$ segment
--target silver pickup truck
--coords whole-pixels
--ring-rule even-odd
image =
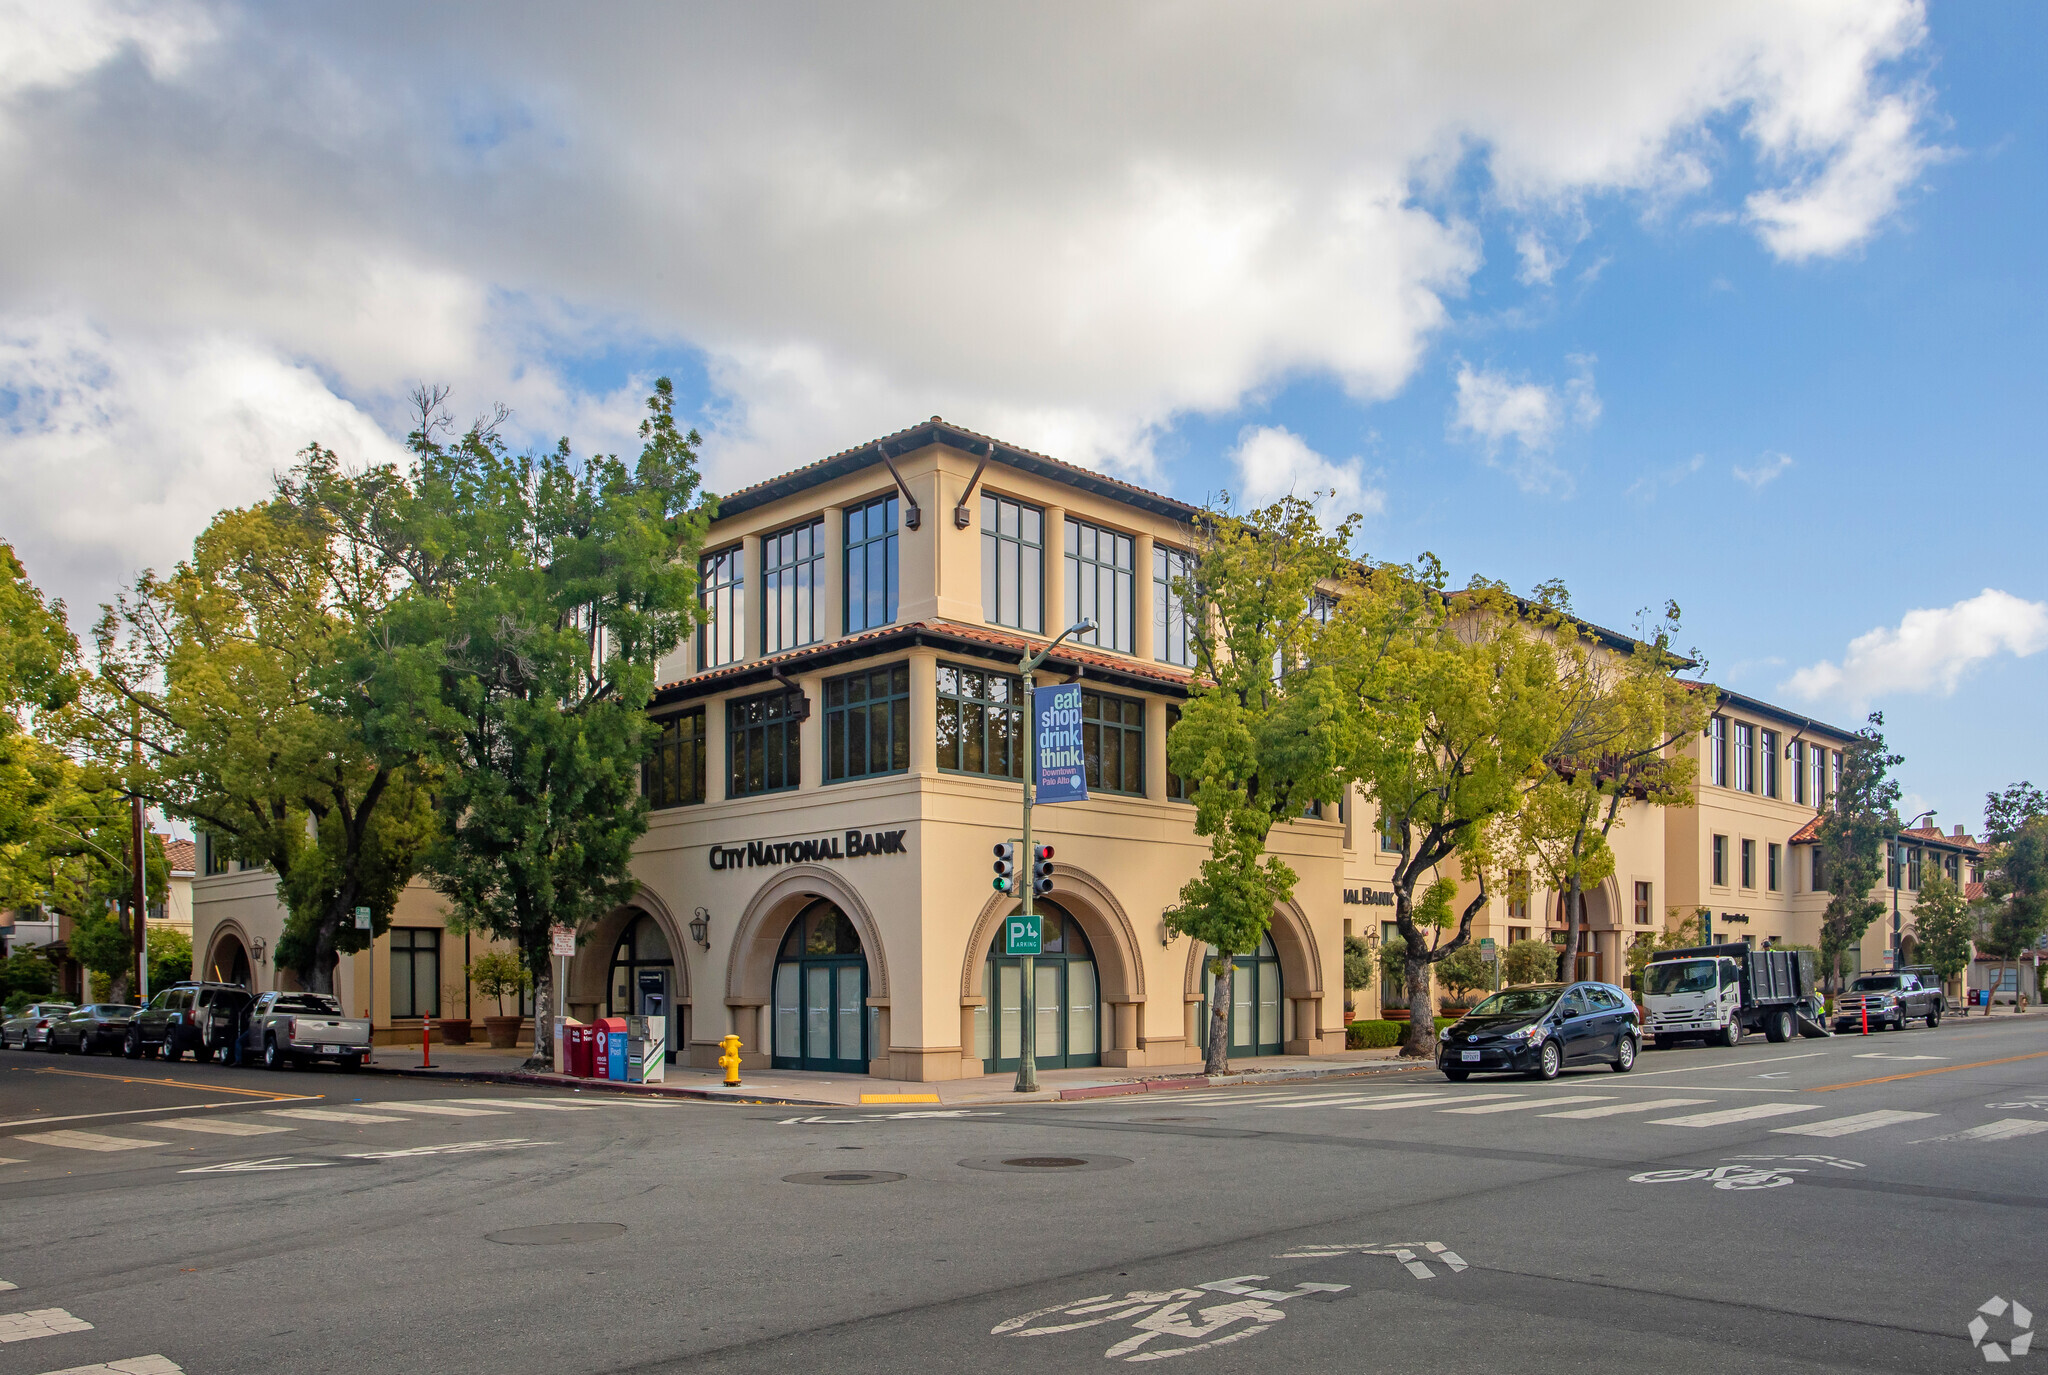
[[[1938,1026],[1946,1009],[1946,997],[1930,975],[1925,981],[1917,970],[1902,970],[1897,973],[1859,975],[1835,1002],[1834,1022],[1837,1033],[1861,1030],[1866,1017],[1871,1030],[1904,1029],[1910,1019],[1924,1019],[1929,1030]]]
[[[329,995],[300,992],[271,992],[260,995],[250,1012],[242,1046],[245,1060],[258,1055],[266,1068],[277,1070],[300,1067],[315,1060],[333,1060],[349,1071],[360,1068],[370,1054],[370,1023],[365,1019],[345,1017],[338,1001]]]

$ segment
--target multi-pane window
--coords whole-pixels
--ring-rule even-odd
[[[1651,923],[1653,914],[1652,889],[1652,882],[1639,880],[1634,883],[1634,920],[1637,925],[1646,925]]]
[[[652,808],[661,809],[704,802],[706,794],[705,735],[705,712],[699,707],[659,720],[659,731],[643,770],[643,789]]]
[[[1088,789],[1134,794],[1144,793],[1144,702],[1086,691],[1082,695],[1082,736]]]
[[[1737,723],[1735,727],[1735,763],[1734,786],[1737,791],[1755,792],[1756,778],[1754,762],[1754,727],[1747,723]]]
[[[1153,565],[1153,610],[1155,657],[1160,661],[1190,667],[1195,664],[1195,649],[1192,636],[1192,622],[1187,613],[1180,590],[1192,573],[1195,556],[1163,545],[1155,545]]]
[[[898,498],[891,494],[845,511],[845,633],[850,634],[894,623],[897,615],[899,559]]]
[[[1769,891],[1781,891],[1783,885],[1782,872],[1783,848],[1779,843],[1769,843],[1767,857],[1768,867],[1767,874]]]
[[[985,621],[1036,633],[1043,633],[1043,512],[1038,508],[984,492],[982,499],[982,584]]]
[[[1134,541],[1130,536],[1070,518],[1065,521],[1065,609],[1069,626],[1088,616],[1098,622],[1095,630],[1076,636],[1080,642],[1129,653],[1132,647]]]
[[[1809,796],[1806,761],[1806,743],[1795,740],[1790,747],[1790,758],[1794,803],[1807,804]]]
[[[440,929],[394,927],[389,930],[390,951],[391,1017],[440,1016]]]
[[[1507,887],[1507,916],[1510,921],[1527,922],[1529,918],[1532,884],[1529,871],[1525,869],[1511,872]],[[1525,930],[1523,939],[1528,935]]]
[[[1741,888],[1752,889],[1756,886],[1756,867],[1755,863],[1756,847],[1755,841],[1745,838],[1741,843]]]
[[[1820,846],[1816,845],[1811,849],[1811,891],[1820,892],[1825,890],[1823,857]]]
[[[909,766],[909,672],[904,663],[828,680],[825,685],[825,782],[905,772]]]
[[[1192,802],[1198,785],[1195,780],[1188,779],[1174,772],[1169,762],[1166,777],[1166,795],[1170,800]],[[1180,707],[1169,704],[1166,709],[1166,716],[1169,747],[1173,730],[1180,720],[1182,713]]]
[[[704,556],[701,562],[701,590],[703,617],[699,635],[699,669],[707,669],[738,662],[744,655],[743,626],[745,610],[745,586],[743,549],[735,547]]]
[[[1843,753],[1837,750],[1831,752],[1831,770],[1829,784],[1827,791],[1830,797],[1839,794],[1843,770]]]
[[[225,852],[225,848],[211,834],[201,833],[201,842],[204,856],[203,870],[206,877],[230,872],[230,862]]]
[[[728,702],[728,798],[797,788],[800,780],[800,712],[803,699],[799,693],[781,690]]]
[[[763,537],[761,544],[761,598],[763,623],[762,652],[773,653],[813,643],[822,638],[817,594],[823,590],[824,523],[821,517]]]
[[[1718,834],[1711,837],[1711,881],[1714,886],[1725,887],[1728,882],[1728,836]]]
[[[1951,883],[1960,883],[1960,857],[1951,853],[1945,859],[1945,873]]]
[[[1779,777],[1779,756],[1780,733],[1770,730],[1761,730],[1760,738],[1761,790],[1765,797],[1776,798],[1780,796]]]
[[[1726,718],[1717,715],[1711,718],[1709,729],[1709,761],[1711,782],[1717,786],[1728,786],[1728,723]]]
[[[1019,679],[1013,675],[944,664],[937,666],[937,710],[938,762],[941,769],[996,777],[1022,778],[1025,747],[1026,709]]]
[[[1921,885],[1923,851],[1920,847],[1914,846],[1905,849],[1907,865],[1906,886],[1909,891],[1918,891]]]

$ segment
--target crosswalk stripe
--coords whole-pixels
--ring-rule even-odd
[[[91,1325],[60,1308],[47,1308],[0,1316],[0,1344],[9,1343],[67,1333],[93,1330]]]
[[[54,1132],[18,1135],[12,1139],[63,1148],[100,1152],[117,1152],[141,1148],[165,1146],[167,1142],[110,1136],[97,1133],[69,1130],[59,1130]]]
[[[1665,1119],[1655,1119],[1652,1124],[1694,1128],[1701,1128],[1731,1124],[1783,1115],[1820,1110],[1819,1105],[1804,1105],[1780,1103],[1763,1103],[1736,1108]]]
[[[248,1136],[287,1132],[295,1129],[290,1127],[221,1118],[188,1117],[184,1118],[155,1120],[141,1125],[148,1128],[165,1128],[230,1136]]]
[[[21,1159],[0,1157],[0,1166],[15,1164],[24,1163]]]
[[[1329,1107],[1370,1100],[1373,1095],[1363,1094],[1326,1094],[1310,1098],[1279,1102],[1270,1105],[1279,1109],[1287,1109]]]
[[[1818,1137],[1833,1137],[1849,1135],[1894,1124],[1919,1120],[1937,1116],[1932,1113],[1895,1110],[1880,1110],[1839,1118],[1772,1129],[1774,1134],[1788,1134]]]
[[[85,1366],[72,1367],[59,1371],[46,1372],[46,1375],[184,1375],[183,1368],[158,1353],[144,1356]]]
[[[461,1107],[448,1104],[409,1101],[405,1102],[382,1102],[364,1105],[374,1109],[442,1116],[465,1117],[488,1115],[507,1115],[504,1109],[494,1108]]]
[[[18,1286],[11,1282],[0,1280],[0,1291],[15,1290]]]
[[[1581,1094],[1547,1097],[1524,1101],[1515,1101],[1467,1107],[1439,1108],[1439,1112],[1461,1114],[1491,1114],[1536,1109],[1555,1104],[1608,1101],[1613,1095],[1589,1095]]]
[[[1383,1100],[1376,1102],[1351,1105],[1344,1110],[1359,1111],[1389,1111],[1428,1106],[1446,1102],[1477,1102],[1495,1099],[1507,1099],[1518,1098],[1523,1095],[1508,1093],[1492,1094],[1436,1094]]]
[[[597,1104],[564,1102],[536,1099],[492,1098],[477,1098],[448,1101],[466,1104],[475,1103],[491,1104],[511,1108],[551,1111],[600,1111],[603,1105]]]
[[[1569,1111],[1543,1114],[1543,1116],[1566,1119],[1590,1119],[1705,1103],[1715,1100],[1678,1097],[1632,1102],[1612,1103],[1601,1107],[1577,1109]]]
[[[2048,1131],[2048,1122],[2034,1119],[2002,1119],[1985,1125],[1963,1131],[1941,1139],[1950,1140],[2004,1140]]]
[[[380,1123],[399,1122],[409,1120],[401,1117],[316,1108],[266,1110],[266,1115],[314,1121],[346,1123]]]

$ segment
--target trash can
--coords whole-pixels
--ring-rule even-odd
[[[628,1023],[624,1017],[599,1018],[594,1025],[597,1036],[594,1052],[594,1077],[623,1082],[627,1077],[627,1057]]]
[[[565,1018],[562,1028],[566,1073],[572,1076],[589,1078],[594,1076],[593,1052],[595,1037],[595,1028]]]

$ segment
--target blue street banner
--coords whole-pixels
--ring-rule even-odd
[[[1082,688],[1077,684],[1033,688],[1034,761],[1037,804],[1087,800],[1088,794],[1082,742]]]

